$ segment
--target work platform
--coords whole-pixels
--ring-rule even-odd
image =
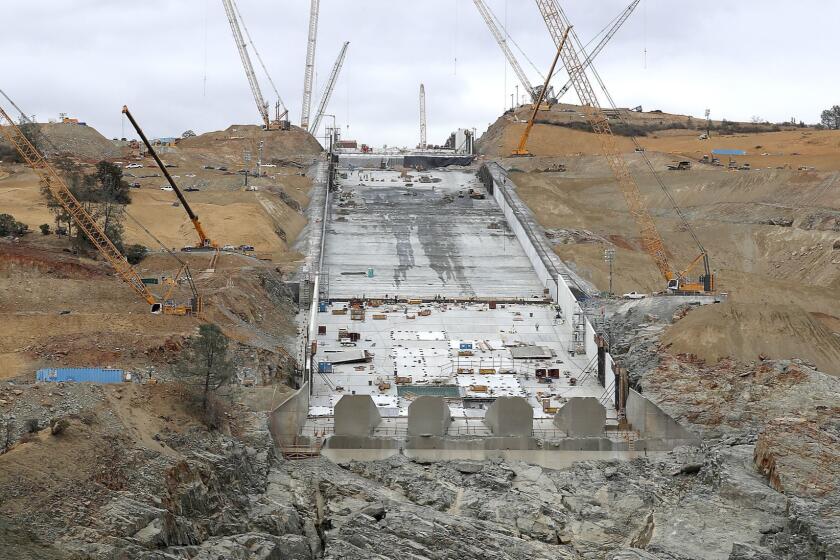
[[[374,434],[395,435],[405,431],[409,405],[419,396],[441,396],[445,398],[453,420],[450,431],[453,435],[486,435],[490,433],[482,421],[488,406],[498,397],[512,396],[525,398],[534,411],[535,430],[556,431],[552,423],[553,412],[574,397],[592,397],[610,403],[596,377],[597,364],[582,354],[575,354],[573,341],[565,321],[553,305],[501,304],[471,303],[386,303],[365,309],[364,320],[355,319],[346,302],[335,302],[317,315],[322,334],[318,335],[316,360],[320,371],[315,375],[309,413],[304,435],[331,434],[335,405],[343,395],[371,395],[384,421]],[[615,410],[608,406],[608,422],[615,423]]]

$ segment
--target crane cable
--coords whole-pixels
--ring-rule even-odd
[[[284,111],[289,112],[281,97],[273,80],[268,72],[267,68],[252,39],[246,24],[242,17],[237,4],[234,0],[230,0],[233,6],[240,23],[244,31],[249,43],[257,58],[279,101]]]
[[[690,223],[660,176],[655,169],[646,152],[640,144],[635,136],[631,135],[629,137],[641,155],[644,162],[655,179],[658,185],[668,199],[677,214],[681,220],[695,243],[704,255],[706,251],[696,234]],[[598,82],[608,101],[618,118],[624,126],[630,126],[624,117],[618,110],[613,98],[607,89],[594,64],[590,63],[589,67]],[[573,30],[571,33],[573,41],[580,47],[580,41],[576,34]],[[565,20],[566,25],[570,24]]]

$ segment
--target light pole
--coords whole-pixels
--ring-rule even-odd
[[[604,260],[608,263],[609,269],[609,296],[612,297],[613,295],[613,263],[615,259],[615,255],[616,253],[614,248],[608,248],[604,250]]]
[[[244,174],[244,184],[247,191],[248,181],[249,167],[251,159],[251,152],[247,150],[244,153],[244,160],[245,164],[244,169],[245,173]]]

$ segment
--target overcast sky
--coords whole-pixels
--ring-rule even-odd
[[[25,110],[44,122],[64,111],[89,123],[107,136],[132,136],[119,111],[127,103],[149,136],[175,136],[190,128],[199,133],[226,128],[229,124],[260,123],[220,0],[5,0],[5,23],[0,39],[0,87]],[[840,102],[840,77],[837,72],[840,35],[831,29],[840,18],[840,2],[828,0],[713,2],[669,0],[644,0],[595,63],[617,104],[702,116],[707,106],[715,119],[748,120],[756,115],[775,122],[795,118],[816,123],[822,109]],[[441,143],[457,126],[484,130],[508,106],[517,81],[471,0],[322,0],[317,53],[317,88],[313,98],[313,113],[343,40],[351,42],[346,62],[327,112],[335,114],[345,137],[376,145],[415,145],[419,140],[418,84],[426,85],[430,143]],[[309,0],[238,0],[242,15],[296,124],[300,121]],[[513,47],[533,83],[541,81],[528,59],[544,74],[555,50],[533,0],[486,0],[528,58]],[[622,10],[631,0],[560,0],[584,43]],[[254,59],[264,95],[273,108],[275,94]],[[572,91],[564,100],[578,102]],[[558,86],[567,78],[560,72]]]

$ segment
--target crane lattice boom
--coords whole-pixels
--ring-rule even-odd
[[[286,119],[288,114],[288,110],[265,64],[250,35],[249,31],[236,3],[235,0],[232,0],[233,6],[236,12],[238,20],[241,24],[242,28],[249,43],[277,98],[279,106],[283,108],[283,113],[278,115],[278,120]]]
[[[161,306],[143,282],[141,277],[108,237],[102,228],[77,200],[65,183],[44,157],[26,137],[6,112],[0,106],[0,117],[7,122],[7,126],[0,127],[4,136],[39,177],[42,184],[46,186],[56,200],[114,269],[118,276],[149,304],[154,312],[161,312]]]
[[[268,108],[261,91],[247,49],[247,44],[244,38],[236,15],[237,11],[233,4],[233,0],[222,0],[240,56],[244,69],[262,120],[265,127],[269,128],[271,123]]]
[[[642,199],[638,186],[630,173],[626,162],[621,154],[606,115],[600,105],[591,83],[572,43],[568,42],[562,47],[560,56],[569,74],[572,84],[579,96],[583,112],[600,141],[603,152],[626,200],[629,209],[639,228],[644,248],[651,256],[664,278],[669,282],[676,276],[669,262],[663,242],[657,228]],[[562,10],[555,0],[535,0],[551,35],[558,47],[563,43],[562,39],[569,26]]]
[[[599,42],[594,49],[587,54],[582,66],[584,71],[588,68],[595,59],[632,14],[641,0],[635,0],[626,8],[625,8],[606,34]],[[572,86],[572,81],[570,78],[565,85],[557,92],[557,99],[561,98]]]
[[[301,128],[308,129],[309,125],[314,74],[316,45],[319,14],[319,8],[320,0],[311,0],[310,18],[305,69],[303,100],[302,107]]]
[[[343,65],[348,47],[350,43],[346,41],[341,49],[337,59],[332,70],[329,78],[315,118],[309,130],[310,134],[314,136],[317,132],[333,92],[338,76]]]
[[[502,51],[511,67],[512,67],[520,82],[533,101],[535,100],[539,92],[533,86],[516,58],[511,50],[505,37],[497,26],[489,9],[483,0],[474,0],[475,5]]]
[[[419,145],[420,149],[427,149],[427,132],[426,109],[426,100],[424,84],[421,84],[419,97],[420,107],[420,143]]]

